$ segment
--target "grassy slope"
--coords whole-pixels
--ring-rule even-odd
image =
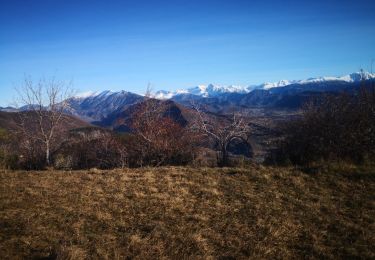
[[[375,229],[374,225],[375,207],[375,174],[371,172],[315,174],[307,174],[291,169],[254,167],[247,170],[235,169],[209,169],[169,168],[107,171],[71,172],[0,172],[0,257],[13,259],[27,257],[68,256],[78,260],[85,257],[114,259],[127,257],[136,257],[140,259],[150,259],[162,256],[170,258],[219,258],[223,259],[240,258],[297,258],[306,257],[321,258],[354,257],[375,258]]]

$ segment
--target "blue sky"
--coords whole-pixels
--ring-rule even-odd
[[[369,70],[371,58],[375,58],[375,1],[249,1],[194,1],[141,1],[82,1],[0,0],[0,106],[8,105],[15,94],[13,88],[21,83],[25,73],[35,79],[54,76],[62,80],[73,80],[75,88],[80,92],[91,90],[125,90],[142,93],[150,81],[155,90],[163,89],[172,90],[207,83],[248,85],[283,79],[302,79],[310,77],[343,75],[363,68]]]

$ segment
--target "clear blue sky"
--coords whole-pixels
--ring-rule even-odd
[[[208,83],[247,85],[283,79],[300,79],[317,76],[346,74],[364,68],[369,70],[371,58],[375,58],[375,1],[329,1],[238,1],[234,0],[222,1],[164,1],[160,0],[146,1],[139,0],[129,1],[80,1],[0,0],[0,105],[7,105],[14,95],[13,87],[21,82],[25,73],[35,78],[54,76],[60,79],[73,80],[75,88],[80,91],[109,89],[116,90],[121,89],[141,93],[150,81],[155,90],[162,89],[170,90]]]

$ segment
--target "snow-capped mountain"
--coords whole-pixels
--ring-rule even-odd
[[[124,91],[115,92],[113,91],[107,90],[100,92],[87,92],[81,93],[69,99],[70,109],[70,113],[78,116],[88,121],[94,121],[101,120],[109,114],[119,109],[123,109],[127,106],[131,105],[143,100],[144,97],[130,92]]]
[[[292,81],[286,80],[279,80],[281,81],[270,83],[271,82],[267,82],[255,87],[255,89],[269,89],[279,87],[284,87],[293,84],[297,83],[299,81],[293,80]]]
[[[358,72],[352,73],[348,75],[337,77],[324,77],[312,78],[301,80],[281,80],[277,82],[267,82],[259,85],[241,86],[230,85],[228,86],[212,85],[214,84],[204,85],[200,85],[190,88],[186,89],[182,89],[175,91],[167,91],[163,90],[155,92],[155,98],[162,99],[170,99],[178,95],[184,94],[188,94],[193,95],[204,97],[215,97],[224,93],[236,93],[243,94],[248,93],[256,89],[261,89],[268,90],[273,88],[284,87],[294,84],[303,85],[305,84],[330,82],[334,81],[351,83],[358,82],[362,80],[366,80],[375,79],[375,75],[368,72],[360,71],[362,72]]]
[[[224,93],[247,93],[250,91],[249,87],[237,86],[236,85],[222,86],[211,84],[207,85],[199,85],[191,88],[185,89],[187,90],[182,89],[175,91],[168,91],[162,90],[155,93],[154,97],[158,99],[169,99],[174,97],[178,95],[188,94],[193,95],[204,97],[214,97]]]
[[[223,86],[210,84],[208,85],[199,85],[191,88],[174,91],[158,91],[152,96],[157,99],[164,100],[168,99],[187,106],[191,105],[192,100],[215,108],[215,111],[225,110],[226,107],[252,107],[256,106],[269,107],[297,107],[309,98],[311,92],[318,93],[329,91],[334,92],[351,89],[356,89],[362,80],[375,80],[375,74],[362,71],[339,77],[327,77],[311,78],[303,80],[282,80],[271,83],[269,82],[258,85],[242,86],[235,85]],[[90,91],[79,94],[69,100],[70,106],[70,113],[90,122],[95,121],[101,121],[109,115],[115,112],[119,112],[136,103],[143,101],[146,97],[126,91],[113,92],[115,91],[106,90],[101,92],[94,92]]]

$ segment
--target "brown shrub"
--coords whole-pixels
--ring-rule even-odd
[[[346,93],[338,95],[328,95],[323,99],[308,103],[305,108],[301,119],[288,123],[282,127],[285,135],[283,139],[279,142],[276,150],[269,156],[268,161],[273,161],[279,163],[307,164],[319,161],[341,160],[361,163],[375,158],[375,88],[362,88],[360,92],[354,95],[350,95]]]

